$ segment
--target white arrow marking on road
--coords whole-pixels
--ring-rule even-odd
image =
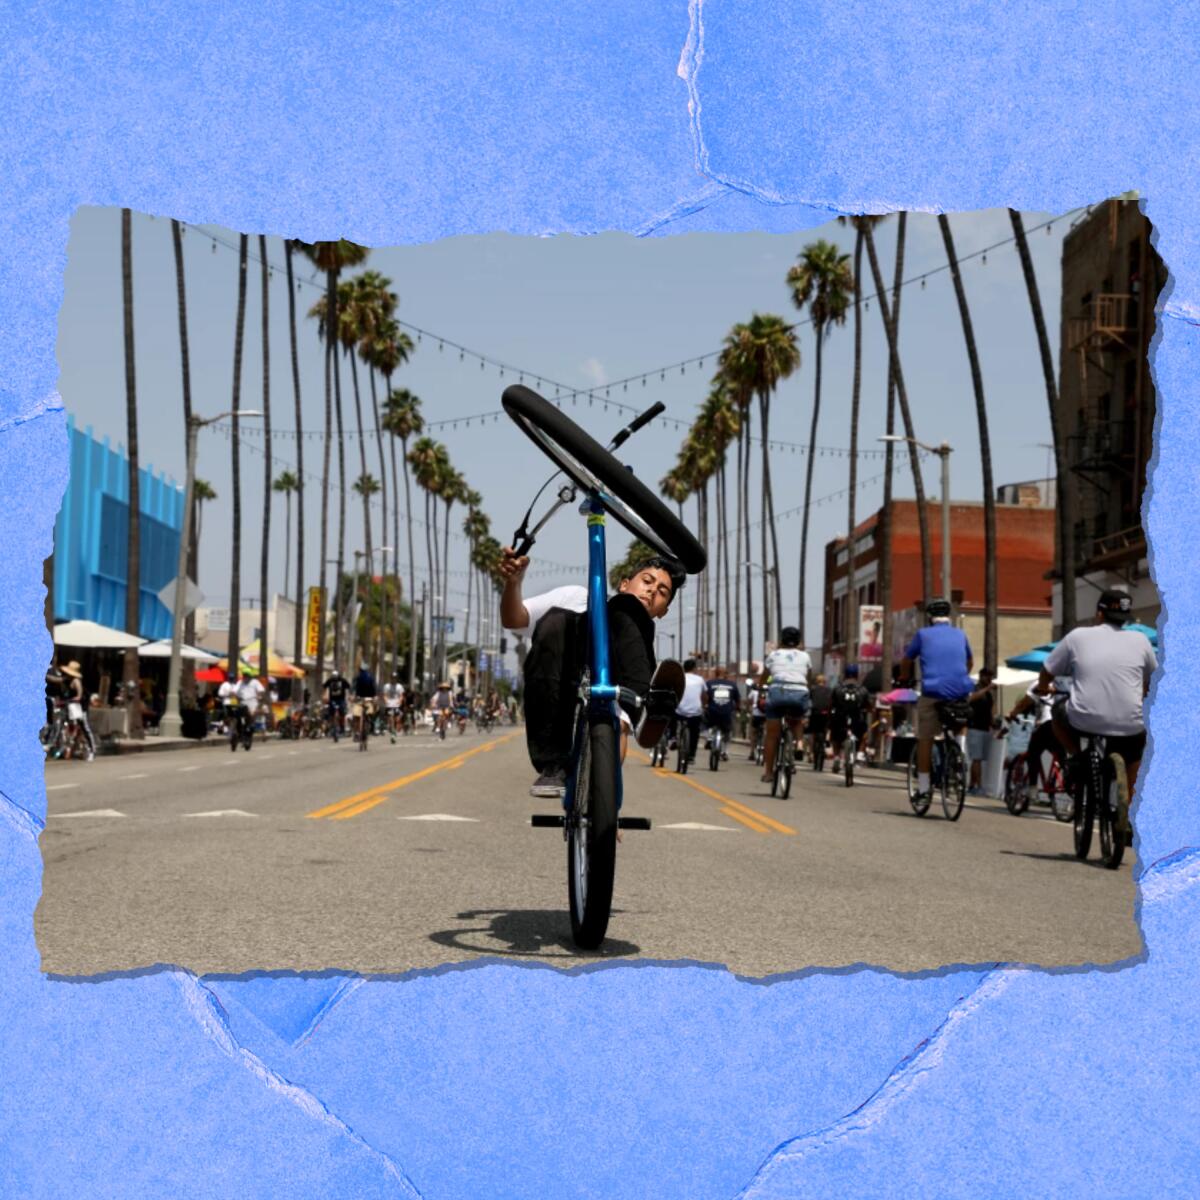
[[[121,779],[128,780],[144,778],[148,777],[148,773],[136,773],[118,777]]]
[[[256,757],[256,761],[268,761],[275,756],[270,754],[264,755],[260,755]]]
[[[60,784],[47,787],[47,792],[60,790],[75,789],[81,786],[77,783],[67,783],[65,784]]]
[[[405,820],[438,821],[463,822],[479,823],[477,819],[455,815],[438,813],[417,815],[402,816],[397,819]]]
[[[216,817],[229,816],[256,817],[257,814],[247,812],[243,810],[233,809],[228,810],[217,810],[184,814],[185,817]]]
[[[92,810],[68,813],[49,814],[52,817],[124,817],[127,815],[114,809],[100,809],[96,810]]]
[[[680,823],[660,825],[659,828],[664,829],[673,829],[726,832],[740,832],[732,827],[725,827],[695,822]]]
[[[200,769],[199,766],[187,766],[176,769],[182,773],[193,772]]]

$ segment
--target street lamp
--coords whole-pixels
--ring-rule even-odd
[[[946,441],[937,446],[928,445],[916,439],[901,435],[879,435],[878,441],[895,443],[908,442],[917,447],[940,457],[941,461],[942,515],[942,587],[945,598],[951,601],[951,559],[949,458],[953,448]]]
[[[232,412],[224,412],[206,419],[190,415],[186,424],[186,441],[187,445],[183,521],[179,548],[173,605],[173,620],[166,703],[160,722],[160,730],[164,736],[177,737],[183,732],[179,693],[181,668],[182,625],[184,620],[187,582],[187,562],[191,531],[191,523],[194,489],[197,436],[201,428],[234,415]],[[237,417],[263,417],[263,412],[256,410],[238,410]],[[236,622],[238,614],[234,613],[232,619]],[[236,670],[236,664],[231,664],[231,669]]]

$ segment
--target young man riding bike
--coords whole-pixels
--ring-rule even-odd
[[[800,633],[796,627],[785,627],[780,633],[780,646],[766,656],[759,682],[760,688],[766,686],[766,735],[764,771],[760,782],[769,783],[773,780],[776,754],[781,734],[783,719],[787,721],[799,744],[803,736],[805,720],[811,708],[809,681],[812,671],[811,659],[807,652],[800,648]]]
[[[1060,741],[1072,757],[1080,752],[1080,734],[1105,736],[1107,752],[1120,755],[1125,760],[1129,794],[1132,798],[1146,741],[1143,706],[1158,661],[1149,640],[1140,632],[1123,629],[1130,619],[1132,602],[1127,593],[1109,589],[1100,594],[1094,623],[1071,630],[1048,655],[1041,668],[1037,688],[1040,694],[1048,693],[1057,675],[1071,677],[1070,694],[1057,700],[1052,709],[1053,728]],[[1119,831],[1124,837],[1129,835],[1127,813],[1121,813]]]
[[[727,748],[733,733],[733,719],[741,699],[738,687],[729,676],[718,673],[716,677],[707,682],[705,690],[705,719],[710,730],[721,730],[725,738],[721,756],[723,762],[728,760]]]
[[[322,692],[326,699],[329,720],[331,725],[337,724],[340,731],[344,733],[350,684],[335,666],[332,673],[323,685]]]
[[[909,683],[914,663],[920,662],[921,693],[917,706],[917,787],[916,800],[931,796],[930,782],[933,741],[943,730],[938,710],[941,703],[966,700],[974,689],[970,674],[973,661],[972,651],[965,633],[951,624],[951,605],[949,599],[939,598],[926,603],[925,614],[930,623],[917,631],[905,651],[900,670],[901,682]]]
[[[563,797],[574,730],[577,691],[587,659],[587,590],[582,586],[564,586],[525,600],[522,596],[522,582],[530,560],[505,547],[499,569],[506,582],[501,599],[501,620],[505,629],[531,638],[524,664],[524,699],[528,753],[538,776],[530,790],[537,797]],[[642,561],[607,602],[611,678],[615,684],[645,698],[636,735],[639,746],[653,749],[683,693],[683,672],[678,663],[665,661],[657,667],[654,652],[654,622],[664,615],[687,576],[678,563],[661,555]],[[639,712],[632,706],[621,706],[621,760],[627,749],[627,734]]]
[[[688,764],[695,760],[703,717],[706,686],[705,678],[696,672],[697,660],[690,658],[683,663],[684,677],[684,690],[675,711],[675,738],[688,738],[686,746]]]
[[[226,682],[221,685],[218,691],[218,700],[227,707],[231,698],[237,699],[237,707],[233,717],[238,723],[240,732],[252,727],[259,703],[265,692],[263,685],[259,680],[252,677],[250,671],[243,669],[239,680],[237,675],[230,671]]]
[[[855,664],[849,664],[844,668],[841,683],[832,690],[829,726],[834,759],[831,769],[835,775],[841,772],[843,752],[857,755],[868,729],[871,698],[866,688],[859,682],[859,667]]]
[[[405,692],[398,672],[393,672],[390,681],[383,686],[383,700],[385,707],[387,727],[393,742],[398,731]]]

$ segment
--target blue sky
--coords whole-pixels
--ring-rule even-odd
[[[796,319],[784,276],[804,244],[821,236],[853,250],[853,231],[833,224],[798,234],[692,234],[641,240],[622,234],[573,237],[472,236],[373,251],[366,265],[390,277],[400,298],[398,318],[430,331],[392,381],[419,394],[428,420],[463,418],[497,408],[502,389],[516,378],[438,345],[437,336],[573,388],[593,387],[717,350],[731,325],[761,311]],[[1016,250],[1009,244],[963,266],[983,368],[997,484],[1046,475],[1049,429],[1039,357]],[[78,422],[121,443],[125,439],[119,209],[82,208],[72,222],[58,344],[61,395]],[[918,438],[954,445],[952,491],[957,500],[982,495],[976,419],[967,358],[948,271],[905,288],[900,346]],[[184,452],[174,263],[169,219],[133,214],[135,327],[142,460],[182,481]],[[213,245],[203,229],[190,229],[184,238],[194,407],[201,415],[229,407],[237,284],[237,250]],[[456,465],[483,497],[496,534],[507,542],[545,471],[533,446],[503,419],[437,431]],[[230,448],[219,432],[201,434],[198,471],[219,493],[204,515],[199,582],[209,604],[227,603]],[[269,235],[271,398],[275,428],[295,428],[282,242]],[[853,318],[826,341],[819,446],[847,448],[853,347]],[[562,513],[540,539],[527,591],[580,580],[586,556],[580,520]],[[612,399],[645,406],[662,399],[670,417],[689,423],[706,393],[714,361],[612,391]],[[814,344],[810,328],[800,328],[801,369],[781,386],[772,405],[772,440],[808,443],[813,393]],[[878,307],[872,303],[864,318],[861,447],[874,451],[884,426],[887,352]],[[323,425],[323,356],[308,310],[320,294],[320,280],[298,259],[301,382],[306,429]],[[1029,237],[1054,352],[1058,353],[1061,242],[1071,220],[1060,219]],[[807,607],[811,638],[818,636],[824,543],[847,528],[846,496],[841,495],[812,509]],[[263,458],[243,451],[243,593],[257,595]],[[250,264],[241,401],[243,408],[262,408],[260,271]],[[642,478],[656,482],[672,463],[685,431],[656,423],[627,444],[627,457]],[[935,216],[909,215],[905,278],[944,268],[945,256]],[[1006,210],[952,215],[959,257],[1012,236]],[[798,615],[799,514],[778,521],[785,621]],[[803,501],[805,458],[782,449],[771,454],[776,512],[794,509]],[[817,456],[813,498],[844,490],[848,464],[843,456]],[[599,396],[592,408],[580,401],[575,416],[596,435],[609,435],[624,422]],[[859,518],[880,503],[882,462],[860,461]],[[284,591],[283,503],[273,514],[271,587]],[[310,480],[306,559],[315,566],[318,555],[318,487]],[[885,275],[890,281],[896,222],[892,217],[875,233]],[[348,550],[362,545],[360,500],[348,505]],[[276,474],[295,463],[295,443],[275,440]],[[320,476],[320,441],[306,442],[306,472]],[[452,579],[450,609],[465,607],[465,575]],[[452,569],[465,569],[466,541],[452,542]],[[348,369],[343,371],[344,401],[348,422],[354,421]],[[610,539],[610,557],[622,553],[628,540],[618,527]],[[911,495],[911,478],[897,469],[897,495]],[[357,476],[357,445],[347,443],[348,474]],[[927,491],[937,493],[936,462],[926,468]],[[418,588],[426,560],[417,529]],[[211,232],[236,247],[236,234],[212,226]],[[1026,213],[1027,229],[1054,215]]]

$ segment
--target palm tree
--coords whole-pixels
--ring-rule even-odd
[[[133,303],[131,209],[122,208],[121,235],[125,384],[126,398],[128,472],[128,535],[126,586],[126,631],[137,636],[140,631],[140,510],[139,461]],[[135,647],[124,652],[123,678],[129,707],[131,732],[140,736],[142,725],[140,703],[134,703],[140,680],[139,657]]]
[[[468,490],[465,478],[447,463],[444,481],[440,490],[440,496],[446,506],[443,534],[442,577],[442,591],[444,611],[449,609],[449,540],[451,511],[454,504],[465,499]],[[442,670],[445,670],[446,645],[443,621],[443,634],[441,640]]]
[[[984,494],[983,502],[985,533],[985,609],[984,664],[991,671],[996,669],[998,649],[998,626],[996,504],[987,413],[982,377],[970,312],[961,276],[948,217],[939,213],[938,221],[949,262],[961,319],[971,373],[979,434]]]
[[[368,473],[364,473],[353,483],[353,490],[362,498],[365,508],[369,507],[372,498],[381,491],[381,483]],[[361,594],[361,580],[356,572],[351,602],[352,615],[354,610],[354,604]],[[373,582],[373,560],[369,549],[366,554],[368,579]],[[367,652],[367,642],[360,643],[362,648],[362,661],[370,661]]]
[[[769,417],[770,401],[779,383],[790,376],[800,365],[800,355],[792,327],[779,316],[755,313],[725,360],[725,373],[732,383],[758,398],[761,429],[764,509],[761,533],[761,551],[764,572],[768,568],[767,540],[768,528],[771,540],[776,621],[781,613],[781,587],[778,568],[779,560],[777,535],[775,526],[769,457]],[[763,594],[764,636],[769,636],[772,625],[770,593],[764,576]]]
[[[301,491],[298,475],[287,469],[272,483],[272,490],[283,495],[285,499],[286,510],[285,528],[286,532],[285,541],[285,581],[290,577],[291,516],[292,494]],[[298,608],[296,625],[301,625]]]
[[[248,235],[241,233],[239,241],[238,299],[236,312],[232,396],[232,425],[231,448],[232,470],[232,511],[230,604],[231,616],[228,638],[228,662],[231,670],[235,669],[238,658],[239,644],[241,521],[239,413],[240,404],[241,375],[246,297]]]
[[[330,430],[331,384],[332,379],[332,404],[336,406],[338,437],[339,475],[339,544],[337,560],[338,578],[342,573],[344,558],[345,505],[346,501],[340,377],[336,355],[333,351],[338,325],[337,280],[343,269],[361,264],[369,254],[369,249],[343,239],[310,243],[294,242],[295,247],[326,274],[326,302],[327,324],[335,333],[325,339],[328,359],[326,370],[326,394],[325,467],[322,494],[322,543],[320,577],[321,594],[325,595],[327,544],[328,467]],[[318,649],[317,673],[319,683],[324,668],[325,630],[322,620]],[[340,659],[340,610],[335,625],[335,659]],[[324,336],[323,330],[319,328],[319,335]]]
[[[263,364],[263,392],[262,403],[264,443],[263,523],[260,556],[260,627],[259,638],[260,658],[260,674],[266,675],[270,649],[268,633],[268,608],[270,533],[270,515],[272,486],[272,457],[270,411],[269,301],[269,269],[265,235],[259,235],[259,253],[261,265],[262,323],[261,335]]]
[[[933,596],[932,575],[932,560],[925,493],[911,413],[898,350],[897,328],[880,269],[872,229],[868,224],[862,231],[871,268],[875,292],[889,346],[890,369],[893,376],[909,451],[909,460],[912,473],[919,528],[922,559],[922,583],[924,598]]]
[[[813,410],[807,466],[800,554],[798,626],[803,646],[806,639],[806,584],[807,552],[813,471],[816,448],[821,396],[823,342],[835,325],[844,325],[850,296],[859,286],[848,265],[849,256],[840,252],[837,246],[822,239],[805,246],[795,265],[788,270],[787,279],[794,305],[801,311],[807,306],[814,333],[816,354]]]
[[[879,560],[879,599],[884,611],[884,625],[882,639],[882,685],[886,690],[890,685],[893,660],[892,615],[893,604],[892,589],[892,504],[895,443],[889,440],[885,444],[885,460]],[[901,211],[898,216],[896,251],[892,292],[892,317],[897,339],[899,332],[900,306],[906,233],[907,213]],[[886,433],[890,439],[895,433],[896,382],[890,354],[889,355],[887,391]]]
[[[436,517],[436,511],[431,512],[431,502],[439,483],[439,443],[428,437],[419,437],[406,457],[408,464],[412,466],[417,485],[424,491],[425,531],[428,571],[430,583],[430,603],[434,603],[434,594],[439,576],[436,568],[434,547],[436,541],[433,521]]]
[[[716,646],[722,653],[722,662],[727,663],[732,660],[733,653],[730,642],[732,634],[732,613],[728,540],[728,511],[726,485],[726,464],[728,447],[738,436],[739,416],[726,383],[718,376],[701,408],[700,422],[704,427],[716,457],[717,541],[717,559],[715,580]],[[722,623],[720,617],[722,581],[724,586],[725,619],[724,624],[725,641],[722,649],[721,637]]]
[[[295,243],[290,239],[284,239],[289,308],[289,324],[295,415],[297,466],[294,490],[297,496],[297,569],[295,581],[296,616],[293,643],[293,662],[299,665],[301,659],[303,622],[300,615],[304,612],[304,483],[303,454],[304,438],[295,305],[296,286],[293,275],[293,255]],[[301,693],[302,684],[298,678],[293,683],[293,700]],[[290,492],[288,498],[288,511],[290,523]]]
[[[178,220],[172,219],[171,224],[176,275],[177,307],[180,336],[182,395],[185,440],[184,451],[186,460],[188,433],[192,413],[190,383],[190,365],[184,263],[182,245],[182,228]],[[187,659],[182,662],[181,681],[181,692],[190,705],[194,704],[196,692],[194,660]],[[197,503],[193,483],[192,535],[188,551],[188,576],[195,582],[197,575]],[[189,645],[195,641],[195,611],[188,611],[185,621],[184,640]]]
[[[1010,207],[1009,211],[1026,285],[1040,353],[1048,401],[1051,433],[1056,465],[1056,501],[1061,572],[1061,635],[1069,632],[1077,623],[1074,532],[1074,489],[1067,459],[1066,432],[1059,417],[1057,384],[1040,296],[1021,214]]]
[[[421,432],[424,426],[420,399],[407,389],[391,390],[385,403],[384,427],[391,436],[393,479],[396,471],[395,440],[400,439],[402,449],[401,458],[404,476],[408,558],[410,579],[409,596],[410,621],[415,612],[415,559],[413,549],[413,520],[407,444],[410,437]],[[415,630],[411,634],[411,648],[409,660],[408,685],[410,690],[414,687],[417,638]]]

